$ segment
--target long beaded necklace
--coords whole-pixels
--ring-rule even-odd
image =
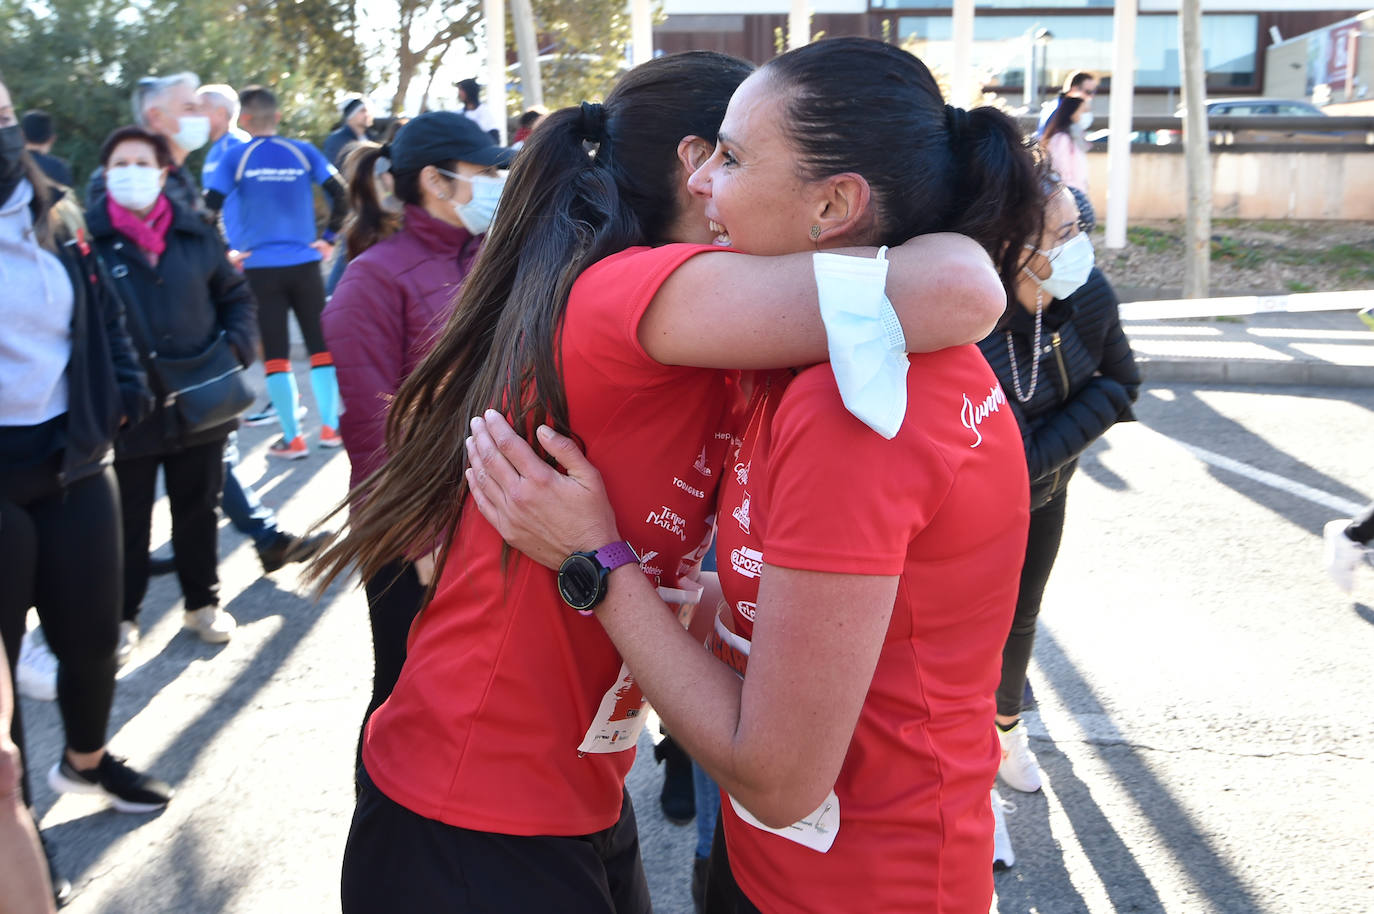
[[[1030,271],[1023,266],[1023,269],[1036,283],[1036,305],[1033,336],[1031,350],[1031,372],[1028,392],[1022,391],[1013,344],[1013,334],[1009,331],[1005,334],[1007,342],[1014,393],[1020,402],[1027,403],[1033,398],[1038,382],[1038,370],[1042,334],[1043,290],[1037,277]]]

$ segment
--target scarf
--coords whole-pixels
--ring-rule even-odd
[[[135,243],[148,259],[151,266],[156,267],[160,256],[166,249],[166,235],[173,221],[173,210],[165,194],[160,194],[147,217],[141,217],[115,202],[113,198],[107,196],[107,211],[115,230]]]

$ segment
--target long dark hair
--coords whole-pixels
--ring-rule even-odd
[[[753,68],[747,63],[719,53],[698,51],[656,58],[625,73],[602,105],[586,104],[553,112],[531,135],[514,163],[493,223],[472,272],[465,279],[454,313],[429,354],[399,389],[388,415],[386,442],[390,460],[350,494],[349,535],[331,545],[310,570],[326,585],[354,564],[365,581],[398,556],[412,556],[442,543],[437,581],[468,492],[465,484],[467,419],[494,405],[511,415],[514,427],[530,434],[540,422],[570,433],[566,396],[560,375],[557,336],[571,287],[587,266],[634,245],[661,243],[678,210],[682,182],[677,151],[681,139],[692,134],[714,143],[731,95]]]
[[[877,243],[895,245],[921,234],[945,230],[971,236],[987,250],[1005,281],[1013,279],[1024,259],[1023,242],[1039,234],[1042,217],[1039,157],[1010,118],[995,108],[981,107],[968,111],[946,106],[936,82],[926,65],[909,53],[885,42],[864,38],[830,38],[790,51],[767,63],[762,69],[784,93],[782,127],[797,154],[799,174],[810,181],[849,171],[863,176],[870,186],[877,219]]]
[[[1073,96],[1061,95],[1058,104],[1047,121],[1042,133],[1040,142],[1045,145],[1054,134],[1070,131],[1073,116],[1084,103],[1082,98]]]

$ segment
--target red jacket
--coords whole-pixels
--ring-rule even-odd
[[[428,351],[451,314],[461,282],[469,272],[483,240],[462,228],[443,223],[417,206],[406,205],[402,230],[365,251],[349,263],[323,313],[323,328],[334,362],[344,408],[339,429],[352,465],[350,485],[354,487],[384,463],[386,411],[391,397]]]

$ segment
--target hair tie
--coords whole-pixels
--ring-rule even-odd
[[[605,124],[605,114],[603,106],[597,103],[582,102],[580,106],[581,116],[578,127],[579,138],[590,142],[599,143],[606,139]]]
[[[964,109],[950,105],[945,105],[945,117],[951,145],[957,145],[962,138],[967,133],[969,122],[969,113]]]

